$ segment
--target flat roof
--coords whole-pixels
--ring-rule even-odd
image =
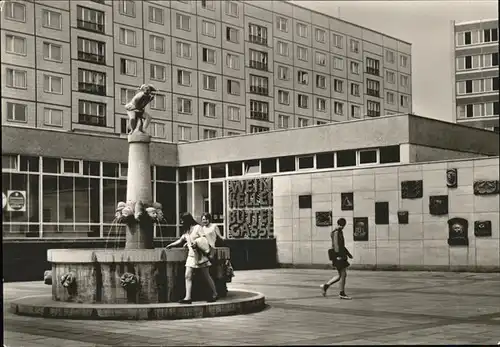
[[[487,22],[498,22],[498,18],[494,19],[494,18],[492,19],[482,19],[470,21],[457,22],[453,22],[455,23],[455,26],[467,25],[472,24]]]

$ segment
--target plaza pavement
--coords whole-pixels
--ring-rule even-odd
[[[4,345],[11,347],[36,347],[132,346],[217,345],[319,345],[376,344],[471,344],[496,345],[500,340],[500,273],[481,274],[477,273],[392,272],[352,271],[348,273],[346,292],[354,298],[350,301],[337,299],[338,291],[336,287],[331,288],[326,298],[321,296],[319,286],[334,273],[326,270],[274,269],[268,270],[238,271],[229,288],[237,288],[257,291],[265,294],[269,307],[261,312],[248,315],[173,321],[85,321],[36,318],[17,316],[7,311],[9,300],[24,296],[50,293],[50,287],[38,282],[4,283]]]

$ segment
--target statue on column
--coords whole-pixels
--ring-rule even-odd
[[[144,130],[148,127],[151,120],[151,116],[145,111],[145,107],[154,99],[156,90],[152,85],[143,84],[143,85],[139,87],[138,91],[135,95],[130,102],[125,105],[125,109],[127,110],[128,118],[129,118],[127,128],[130,134],[137,130],[144,133]]]

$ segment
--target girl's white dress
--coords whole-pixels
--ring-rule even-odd
[[[188,251],[188,256],[185,265],[186,267],[195,268],[199,268],[208,267],[212,265],[209,260],[207,256],[198,251],[193,249],[190,242],[187,242],[189,237],[191,240],[191,242],[200,237],[204,237],[203,229],[200,225],[192,226],[189,232],[180,237],[187,243]]]

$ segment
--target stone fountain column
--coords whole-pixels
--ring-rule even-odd
[[[135,131],[128,136],[129,149],[128,162],[127,195],[126,196],[127,201],[139,202],[150,205],[152,202],[151,170],[149,146],[151,141],[150,135],[139,131]],[[150,218],[143,218],[139,220],[133,219],[126,223],[126,236],[125,249],[154,249],[153,238],[153,223]]]

